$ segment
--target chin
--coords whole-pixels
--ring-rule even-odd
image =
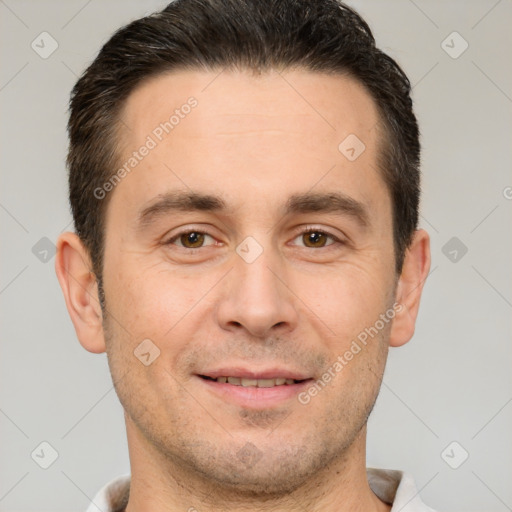
[[[324,445],[313,446],[311,442],[293,446],[282,443],[278,446],[268,445],[261,450],[249,441],[235,452],[229,448],[224,449],[210,445],[203,450],[194,449],[194,455],[187,457],[187,464],[194,473],[199,474],[202,482],[209,481],[217,493],[224,491],[225,499],[242,499],[275,500],[283,497],[306,485],[326,469],[335,457],[334,450]]]

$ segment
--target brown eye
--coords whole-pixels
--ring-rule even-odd
[[[184,250],[188,249],[191,253],[196,249],[200,249],[218,245],[214,237],[206,232],[198,231],[190,228],[175,234],[172,238],[163,243],[168,246],[176,246]]]
[[[303,249],[314,249],[320,252],[325,252],[317,250],[325,249],[325,251],[338,249],[346,245],[346,242],[342,239],[331,233],[315,226],[306,226],[299,232],[298,232],[294,239],[294,245],[295,245]]]
[[[327,235],[327,234],[320,231],[310,231],[303,234],[303,239],[305,247],[310,247],[314,248],[319,247],[324,247],[326,244],[327,238],[331,235]]]
[[[186,248],[198,248],[202,246],[204,242],[205,234],[203,233],[192,231],[193,232],[182,233],[179,237],[182,246]]]

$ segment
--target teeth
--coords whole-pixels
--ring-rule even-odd
[[[227,377],[219,377],[215,380],[220,383],[227,383],[240,386],[247,387],[253,387],[268,388],[276,386],[287,385],[291,385],[295,383],[294,379],[277,378],[275,379],[255,379],[249,378]]]
[[[276,385],[276,383],[275,379],[260,379],[256,381],[258,387],[272,387]]]
[[[255,379],[253,379],[241,378],[241,385],[244,387],[249,387],[249,386],[253,387],[258,385],[258,381]]]

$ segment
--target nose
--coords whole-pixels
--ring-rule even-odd
[[[234,260],[234,268],[226,275],[227,282],[223,283],[222,294],[217,310],[217,318],[220,326],[227,330],[239,330],[244,329],[252,336],[256,338],[264,338],[278,331],[284,332],[293,330],[297,326],[298,315],[296,304],[297,298],[287,283],[286,272],[278,257],[271,254],[271,250],[265,249],[257,259],[249,263],[236,254]]]

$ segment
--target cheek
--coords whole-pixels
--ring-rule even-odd
[[[185,316],[192,306],[197,293],[194,293],[192,285],[184,286],[171,276],[157,267],[146,268],[141,264],[135,263],[131,265],[123,264],[118,265],[116,271],[110,274],[110,279],[105,279],[105,289],[108,309],[112,316],[131,336],[136,342],[148,338],[158,343],[167,333],[172,332],[173,326]]]
[[[384,277],[384,269],[377,266],[348,264],[321,276],[317,275],[314,279],[302,280],[302,284],[298,289],[298,297],[304,297],[305,302],[312,312],[318,316],[324,325],[323,329],[338,349],[342,349],[344,344],[348,343],[362,331],[373,324],[389,307],[391,280]]]
[[[190,287],[171,279],[169,272],[164,273],[155,266],[151,268],[144,268],[140,265],[133,265],[137,270],[132,273],[125,262],[118,266],[105,283],[107,306],[109,313],[107,324],[108,349],[109,364],[115,381],[118,381],[118,393],[125,407],[134,412],[134,416],[145,414],[146,410],[159,408],[162,404],[157,402],[163,398],[150,391],[160,388],[167,390],[165,395],[176,386],[173,376],[176,362],[191,340],[184,335],[183,329],[197,299],[198,292],[193,293]],[[145,353],[150,354],[144,361]]]
[[[144,339],[150,339],[160,351],[161,357],[160,361],[170,368],[175,368],[190,348],[194,337],[202,333],[201,340],[205,341],[205,326],[211,318],[211,309],[214,305],[216,294],[215,286],[222,275],[214,272],[196,273],[172,270],[163,262],[149,264],[141,259],[132,261],[129,269],[127,263],[119,264],[115,273],[111,274],[110,282],[106,283],[107,306],[115,324],[117,336],[123,337],[123,345],[118,348],[129,356]]]

